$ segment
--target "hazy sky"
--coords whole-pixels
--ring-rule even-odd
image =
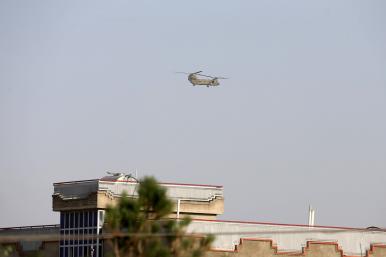
[[[34,225],[59,223],[58,215],[52,212],[53,182],[104,177],[106,171],[132,172],[137,167],[140,176],[153,175],[161,181],[223,185],[225,192],[225,219],[289,223],[306,223],[308,204],[316,207],[316,224],[347,226],[386,226],[386,4],[385,0],[373,1],[287,1],[226,1],[222,0],[204,1],[57,1],[47,0],[31,1],[3,0],[0,6],[0,226]],[[231,77],[216,88],[192,87],[184,75],[173,72],[203,70],[206,74]]]

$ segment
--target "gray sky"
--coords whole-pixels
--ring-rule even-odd
[[[225,185],[225,219],[294,223],[307,223],[307,206],[311,202],[316,209],[316,223],[320,225],[361,226],[386,226],[386,27],[386,1],[271,1],[95,1],[5,1],[0,1],[0,226],[32,225],[59,223],[58,216],[51,211],[52,182],[104,177],[106,171],[133,171],[136,167],[141,175],[153,175],[161,181]],[[191,87],[185,76],[173,72],[203,70],[206,74],[230,77],[217,88]]]

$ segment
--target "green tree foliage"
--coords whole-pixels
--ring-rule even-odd
[[[186,234],[186,228],[190,222],[190,218],[184,218],[179,220],[167,218],[173,212],[174,203],[166,196],[166,189],[159,185],[153,177],[146,177],[138,184],[138,198],[134,199],[129,197],[125,194],[121,197],[117,205],[113,207],[109,207],[106,212],[106,223],[107,231],[113,236],[110,240],[114,257],[201,257],[209,247],[213,240],[213,236],[194,236]]]
[[[0,257],[7,257],[11,255],[13,253],[14,249],[12,246],[8,245],[4,245],[0,244]]]

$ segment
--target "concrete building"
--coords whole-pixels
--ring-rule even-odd
[[[103,245],[98,239],[94,240],[90,239],[86,240],[80,239],[87,235],[99,235],[103,226],[104,212],[108,205],[114,205],[124,192],[135,198],[137,195],[136,189],[138,184],[136,180],[119,173],[114,176],[109,176],[95,180],[77,181],[58,183],[54,183],[53,206],[53,210],[60,212],[60,234],[66,236],[74,236],[79,238],[79,240],[60,240],[60,257],[69,256],[79,257],[84,255],[97,257],[102,256],[103,249]],[[200,218],[213,220],[218,215],[223,213],[223,188],[218,186],[203,185],[179,184],[163,183],[162,186],[166,187],[169,198],[176,202],[174,213],[171,218],[180,217],[184,215],[189,215],[193,218]]]
[[[386,231],[378,228],[367,229],[268,223],[231,221],[218,220],[218,216],[224,212],[223,186],[186,184],[161,183],[167,190],[167,194],[176,203],[171,219],[188,215],[192,217],[193,221],[187,231],[197,233],[216,233],[216,239],[207,257],[228,256],[240,257],[249,256],[285,256],[336,257],[351,256],[386,257]],[[17,242],[12,241],[17,250],[12,256],[25,256],[38,250],[43,256],[76,257],[92,256],[97,257],[104,256],[104,243],[96,237],[103,231],[104,211],[108,205],[114,205],[124,191],[134,199],[137,195],[136,189],[138,184],[136,180],[122,174],[115,174],[100,179],[54,183],[53,204],[53,210],[60,213],[60,224],[58,225],[0,229],[0,237],[12,239],[20,235],[27,235],[52,234],[51,240],[46,238],[29,241],[22,240]]]

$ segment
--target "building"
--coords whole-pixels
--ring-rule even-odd
[[[212,250],[208,252],[208,257],[232,256],[236,257],[253,256],[290,256],[333,257],[353,256],[386,257],[386,230],[374,228],[368,229],[318,226],[232,221],[218,220],[218,216],[224,212],[223,186],[187,184],[161,183],[167,190],[168,195],[176,204],[171,218],[176,218],[188,215],[194,219],[188,228],[189,232],[202,233],[218,233]],[[36,236],[36,240],[29,241],[21,240],[16,242],[9,240],[17,249],[13,256],[26,256],[39,250],[43,256],[75,257],[104,256],[104,243],[97,237],[103,229],[104,211],[108,205],[114,205],[124,191],[130,196],[136,197],[136,188],[138,184],[136,180],[123,174],[114,174],[100,179],[54,183],[53,204],[53,210],[60,213],[60,224],[56,225],[0,229],[0,237],[16,238],[21,235],[53,235],[48,239],[41,240]]]
[[[122,174],[117,174],[114,176],[107,176],[100,179],[92,180],[57,183],[54,184],[53,204],[53,210],[60,212],[60,234],[71,237],[75,236],[79,240],[60,240],[60,257],[67,256],[72,256],[76,257],[83,256],[102,256],[103,248],[103,244],[97,239],[88,239],[84,240],[85,235],[89,236],[92,235],[96,236],[101,233],[104,217],[104,211],[108,205],[114,205],[125,191],[129,196],[136,197],[136,193],[137,181]],[[223,213],[223,190],[220,186],[180,184],[163,183],[162,185],[167,188],[168,196],[176,202],[174,214],[171,218],[175,218],[184,215],[189,215],[193,218],[197,218],[213,220],[218,215]]]

